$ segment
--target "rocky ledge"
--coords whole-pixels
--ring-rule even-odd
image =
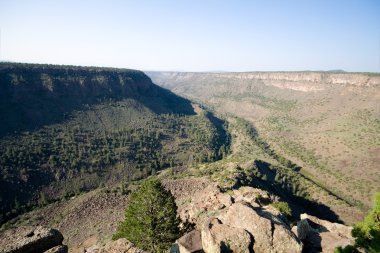
[[[194,223],[194,229],[177,240],[177,252],[188,253],[203,252],[207,253],[230,252],[254,252],[258,253],[277,252],[285,253],[318,252],[333,252],[335,247],[344,246],[353,242],[351,234],[352,227],[327,221],[305,214],[301,214],[301,219],[292,229],[285,215],[279,212],[271,203],[278,201],[278,197],[260,189],[249,187],[242,187],[236,190],[224,192],[215,184],[210,184],[206,187],[196,187],[196,192],[192,191],[188,194],[181,190],[189,188],[188,183],[204,185],[203,182],[193,182],[185,179],[165,183],[166,187],[176,196],[179,214],[183,223]]]

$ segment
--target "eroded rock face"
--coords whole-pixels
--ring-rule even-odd
[[[41,226],[36,227],[20,227],[15,229],[11,229],[6,231],[0,235],[0,253],[41,253],[46,251],[51,252],[58,252],[67,253],[67,247],[63,246],[62,247],[63,236],[58,230],[50,228],[45,228]],[[55,249],[60,251],[47,251],[53,248],[57,246],[62,246]]]
[[[297,227],[292,231],[295,231],[300,239],[304,242],[305,246],[305,251],[310,253],[319,252],[334,252],[334,249],[339,246],[345,247],[346,245],[353,244],[354,240],[351,234],[352,228],[344,225],[323,220],[307,214],[301,214],[301,220],[297,223]]]

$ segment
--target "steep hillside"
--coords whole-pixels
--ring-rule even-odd
[[[252,123],[254,133],[268,144],[270,148],[299,167],[299,173],[350,205],[365,210],[370,207],[373,194],[379,190],[380,180],[379,168],[380,146],[380,74],[313,72],[263,72],[241,73],[194,73],[152,72],[148,73],[155,83],[170,89],[176,93],[214,108],[217,112],[246,119]],[[314,198],[336,209],[336,203],[327,200],[325,195],[314,191]]]
[[[144,106],[157,113],[177,113],[194,114],[190,103],[166,90],[154,85],[149,78],[142,71],[121,69],[86,67],[45,65],[13,64],[1,63],[0,68],[0,108],[1,122],[0,131],[1,137],[14,131],[34,129],[45,124],[56,123],[68,116],[70,111],[84,109],[91,105],[109,100],[132,99],[138,99]]]
[[[0,169],[0,223],[37,205],[42,206],[57,199],[66,198],[93,189],[104,184],[116,184],[145,177],[164,168],[215,160],[221,157],[220,149],[226,150],[225,146],[228,141],[228,135],[224,129],[224,122],[216,119],[212,114],[197,107],[195,111],[191,103],[167,90],[156,86],[143,72],[132,70],[42,65],[18,64],[0,64],[0,75],[1,94],[0,103]]]

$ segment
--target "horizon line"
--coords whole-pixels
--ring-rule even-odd
[[[180,69],[178,70],[168,70],[146,69],[132,68],[128,67],[112,66],[102,65],[104,66],[98,65],[72,64],[45,63],[27,62],[22,62],[7,60],[0,60],[0,63],[20,64],[41,65],[69,66],[74,67],[74,66],[79,67],[107,68],[122,69],[137,70],[145,72],[160,72],[183,73],[239,73],[262,72],[317,72],[340,73],[367,73],[380,74],[380,72],[366,71],[345,71],[347,70],[336,68],[338,69],[322,70],[237,70],[239,71],[233,70],[187,70]]]

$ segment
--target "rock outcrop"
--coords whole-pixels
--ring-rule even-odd
[[[280,201],[278,197],[260,189],[249,187],[242,187],[225,193],[215,184],[206,184],[203,179],[193,179],[189,180],[180,179],[180,180],[165,182],[166,188],[175,195],[180,216],[184,223],[189,222],[194,224],[196,229],[177,240],[177,244],[180,252],[190,253],[199,252],[202,248],[205,253],[226,252],[287,252],[291,253],[302,252],[333,252],[335,247],[344,246],[353,242],[351,235],[352,228],[341,224],[333,223],[305,214],[301,215],[301,220],[291,230],[284,215],[269,203]]]
[[[339,246],[345,247],[346,245],[353,244],[354,240],[351,234],[352,228],[348,226],[319,219],[313,216],[306,214],[301,214],[301,220],[297,224],[297,226],[293,227],[292,231],[296,233],[299,239],[303,241],[305,245],[305,252],[315,253],[318,252],[334,252],[334,249]]]
[[[219,220],[224,224],[231,228],[239,228],[248,232],[253,238],[252,243],[254,252],[285,252],[294,253],[302,251],[302,246],[296,236],[291,232],[289,227],[276,213],[272,213],[269,209],[258,207],[259,208],[254,208],[245,202],[234,203],[224,214],[219,216]]]
[[[175,193],[180,216],[184,223],[189,222],[195,224],[196,230],[180,238],[177,242],[181,253],[196,252],[202,249],[206,253],[229,252],[283,252],[296,253],[302,251],[302,244],[291,230],[283,216],[278,210],[268,204],[278,198],[264,191],[250,187],[241,187],[240,189],[227,192],[223,192],[216,184],[211,184],[187,195],[179,191],[179,187],[173,182],[166,185],[168,189]],[[199,238],[202,242],[199,246]]]
[[[45,252],[52,253],[67,253],[67,246],[62,245],[63,237],[61,233],[58,230],[50,228],[45,228],[41,226],[36,227],[20,227],[15,229],[11,229],[6,231],[0,235],[0,253],[41,253]]]
[[[206,253],[211,252],[215,253],[228,252],[233,252],[250,253],[251,235],[245,230],[241,228],[233,227],[223,224],[216,218],[212,218],[207,222],[204,225],[201,233],[203,249]]]

